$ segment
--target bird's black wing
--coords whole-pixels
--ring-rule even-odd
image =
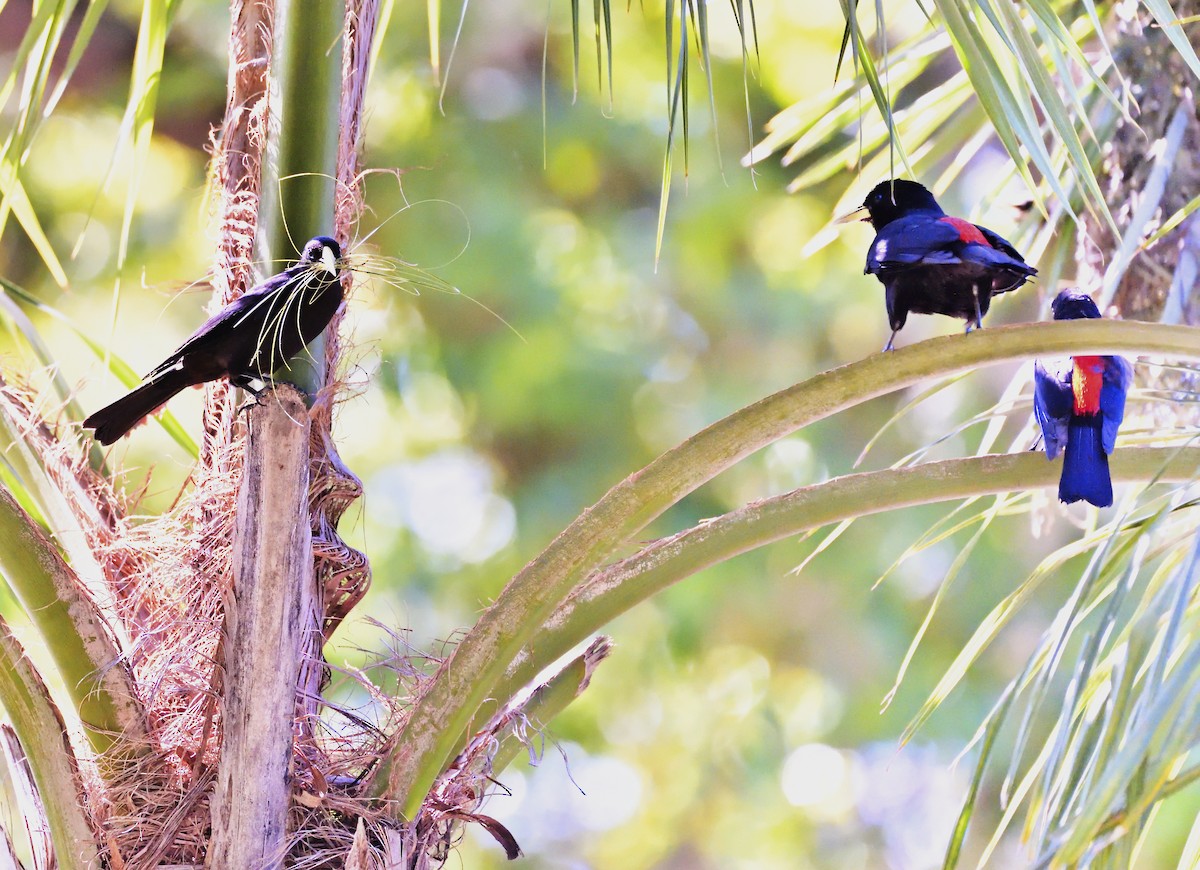
[[[178,366],[184,357],[199,348],[203,348],[214,331],[242,315],[255,304],[256,300],[245,294],[214,315],[203,324],[181,345],[160,364],[144,377],[144,381],[152,381]]]
[[[1012,244],[1005,239],[994,232],[982,226],[975,225],[987,241],[989,245],[1021,263],[1025,263],[1023,256],[1018,252]],[[1027,266],[1031,274],[1036,274],[1036,269]]]
[[[961,255],[963,260],[984,266],[990,270],[993,295],[1017,289],[1038,273],[1036,269],[1028,265],[1012,245],[992,231],[977,225],[971,225],[978,229],[986,243],[975,242],[965,245]]]
[[[268,278],[248,291],[211,317],[194,332],[190,337],[165,360],[144,378],[149,381],[178,366],[183,357],[197,350],[204,350],[215,340],[219,340],[230,330],[250,318],[257,318],[266,322],[272,300],[279,291],[295,278],[312,267],[300,264]]]
[[[868,251],[865,272],[869,274],[882,274],[928,264],[953,264],[961,262],[956,252],[963,246],[958,230],[950,224],[940,220],[938,215],[921,213],[903,216],[886,224],[879,232]]]

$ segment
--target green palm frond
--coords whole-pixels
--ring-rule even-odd
[[[532,678],[522,669],[563,653],[540,629],[591,571],[598,570],[608,555],[684,495],[754,451],[813,422],[885,393],[991,362],[1072,351],[1153,351],[1190,358],[1198,352],[1190,328],[1100,320],[1034,324],[985,330],[978,335],[934,339],[827,372],[763,400],[709,427],[611,490],[606,497],[578,518],[548,549],[516,576],[462,642],[412,709],[390,754],[376,771],[376,792],[397,803],[409,819],[453,754],[456,741],[489,697],[509,697],[523,684],[516,674],[505,675],[508,663],[523,659],[521,677]],[[773,513],[771,500],[746,507],[751,517],[731,516],[727,537],[721,537],[721,524],[705,523],[696,551],[671,568],[650,559],[648,570],[665,583],[768,541],[885,508],[873,482],[848,481],[849,493]],[[915,489],[889,503],[891,507],[1025,488],[1032,472],[1048,476],[1052,467],[1033,455],[1017,457],[985,457],[989,462],[1017,463],[974,473],[984,478],[964,493],[949,484],[957,473],[932,471],[936,462],[887,473],[913,475]],[[582,622],[590,632],[622,611],[596,607]],[[618,583],[611,608],[624,608],[650,592],[624,594]],[[1140,454],[1157,471],[1163,460],[1162,448]],[[528,641],[537,647],[536,655],[518,655]],[[565,616],[550,620],[561,630]],[[1024,484],[1012,483],[1024,473]],[[814,522],[811,510],[824,519]]]
[[[25,315],[22,306],[32,309],[67,326],[118,381],[124,388],[131,389],[139,384],[142,378],[121,356],[113,352],[111,347],[95,338],[92,332],[80,326],[54,307],[42,302],[26,290],[0,277],[0,309],[50,373],[55,392],[64,404],[72,419],[81,419],[85,416],[75,400],[74,394],[65,383],[39,333]],[[195,441],[169,410],[163,409],[154,418],[180,447],[193,457],[198,455],[198,447]],[[94,444],[93,466],[100,469],[104,463]]]
[[[121,133],[110,168],[110,175],[116,165],[116,159],[127,143],[133,155],[133,167],[128,180],[119,240],[117,262],[118,274],[126,259],[132,223],[142,179],[142,172],[147,162],[156,115],[159,84],[169,29],[178,5],[176,0],[143,0],[131,76],[130,93],[121,125]],[[114,291],[114,316],[119,292],[119,285]]]
[[[666,218],[675,165],[675,151],[677,143],[682,149],[683,172],[686,177],[688,171],[690,138],[690,109],[688,79],[692,64],[696,62],[704,75],[710,109],[715,120],[716,108],[713,86],[709,12],[708,4],[699,0],[664,0],[663,14],[667,103],[667,136],[664,153],[655,246],[656,262],[660,256],[666,229]],[[611,0],[593,0],[593,25],[599,90],[606,89],[609,103],[616,99],[613,86],[613,32]],[[749,54],[757,52],[757,24],[752,0],[731,0],[730,9],[741,42],[744,82],[749,78]],[[574,79],[578,83],[582,38],[580,0],[571,0],[572,48]],[[752,125],[747,94],[747,125]],[[689,46],[689,35],[695,44],[695,58]]]
[[[57,87],[50,88],[51,69],[63,47],[63,40],[76,3],[44,3],[35,5],[29,24],[15,53],[8,75],[0,85],[0,107],[5,106],[15,93],[17,97],[17,109],[14,123],[0,150],[0,233],[5,227],[9,213],[13,214],[27,235],[54,281],[63,288],[68,284],[64,269],[36,213],[20,178],[20,171],[41,124],[49,113],[73,71],[95,25],[95,16],[88,15],[76,39]]]
[[[856,77],[837,86],[841,99],[821,98],[784,109],[768,126],[768,133],[743,162],[761,161],[768,153],[786,148],[784,163],[799,167],[791,189],[811,186],[856,166],[864,181],[852,187],[856,195],[883,177],[895,175],[896,159],[912,176],[933,175],[931,188],[943,187],[983,143],[992,138],[1005,148],[1039,211],[1056,226],[1086,210],[1113,229],[1117,228],[1097,179],[1099,145],[1112,116],[1129,118],[1128,85],[1117,71],[1094,8],[1041,0],[1021,6],[1007,3],[964,4],[959,0],[935,0],[927,30],[888,49],[883,40],[863,38],[860,6],[842,2],[847,21],[844,40],[856,62]],[[875,113],[861,118],[861,101],[847,98],[852,91],[872,97]],[[888,31],[882,4],[875,4],[878,34]],[[959,72],[942,74],[950,58]],[[880,70],[893,87],[882,88]],[[971,131],[969,140],[956,131]]]
[[[1012,745],[1007,764],[982,754],[969,793],[975,796],[987,776],[1002,776],[1010,805],[990,837],[989,852],[1024,807],[1024,830],[1041,863],[1052,858],[1066,867],[1086,859],[1101,867],[1127,867],[1129,851],[1156,805],[1178,791],[1182,765],[1193,749],[1200,694],[1193,671],[1200,654],[1194,641],[1197,592],[1196,506],[1191,485],[1154,497],[1052,555],[987,618],[911,727],[916,728],[965,673],[968,660],[974,659],[1041,583],[1079,557],[1091,554],[1086,568],[1020,674],[1008,686],[1005,705],[994,710],[983,730],[994,740],[1006,732]],[[961,849],[972,802],[970,798],[949,851],[947,867]],[[1010,717],[1020,707],[1019,721]]]

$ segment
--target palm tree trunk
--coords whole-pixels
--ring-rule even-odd
[[[208,859],[209,867],[281,867],[286,850],[287,817],[291,799],[293,730],[296,717],[296,691],[302,665],[310,657],[313,638],[320,630],[308,511],[308,471],[309,417],[301,393],[286,385],[273,390],[265,402],[249,410],[247,455],[237,501],[238,521],[234,543],[233,601],[227,602],[224,647],[223,740],[212,809],[212,831]]]

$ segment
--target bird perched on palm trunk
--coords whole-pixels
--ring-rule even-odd
[[[268,382],[272,372],[291,359],[324,330],[342,303],[344,294],[339,277],[341,254],[340,245],[332,238],[319,236],[306,243],[298,264],[264,280],[208,320],[170,356],[144,378],[144,383],[122,398],[89,416],[83,426],[94,429],[96,441],[109,446],[183,389],[227,376],[233,385],[249,389],[257,382]]]
[[[1113,451],[1118,430],[1123,418],[1126,396],[1132,375],[1130,363],[1120,356],[1073,356],[1067,365],[1048,367],[1040,360],[1035,363],[1034,413],[1043,434],[1045,451],[1052,460],[1062,451],[1064,456],[1058,494],[1061,501],[1068,503],[1084,500],[1097,507],[1106,507],[1114,503],[1108,456]],[[1052,303],[1053,317],[1057,320],[1101,318],[1100,312],[1091,297],[1077,290],[1063,290]]]
[[[994,295],[1016,289],[1036,273],[1009,242],[988,229],[945,214],[928,189],[916,182],[898,179],[881,183],[872,190],[861,207],[839,220],[843,222],[856,219],[864,212],[877,234],[869,249],[864,274],[874,274],[884,284],[887,313],[892,332],[884,351],[892,350],[896,334],[905,324],[909,313],[940,314],[967,320],[967,332],[980,327]]]

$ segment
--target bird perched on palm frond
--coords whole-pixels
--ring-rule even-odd
[[[144,378],[144,383],[128,394],[88,417],[83,426],[96,430],[94,436],[102,445],[112,444],[183,389],[226,377],[236,386],[253,390],[255,382],[268,382],[272,372],[291,359],[326,328],[343,301],[344,293],[340,279],[342,256],[340,246],[333,238],[318,236],[306,243],[298,264],[264,280],[209,319],[172,354]]]
[[[1035,363],[1034,413],[1041,429],[1048,458],[1054,459],[1061,450],[1064,456],[1058,494],[1061,501],[1068,503],[1084,500],[1097,507],[1108,507],[1114,502],[1108,459],[1114,448],[1118,429],[1123,419],[1126,397],[1132,374],[1130,363],[1121,356],[1086,355],[1072,357],[1067,365],[1049,368],[1040,360]],[[1101,314],[1094,301],[1086,293],[1069,289],[1061,292],[1052,303],[1054,320],[1100,318]]]
[[[992,296],[1018,288],[1036,273],[1010,243],[987,228],[945,214],[928,189],[914,181],[898,179],[880,183],[869,193],[861,207],[838,220],[842,222],[854,220],[864,211],[877,234],[869,249],[864,274],[873,274],[884,284],[886,308],[892,333],[883,351],[892,350],[896,334],[905,324],[909,313],[939,314],[966,319],[968,332],[981,326]]]

